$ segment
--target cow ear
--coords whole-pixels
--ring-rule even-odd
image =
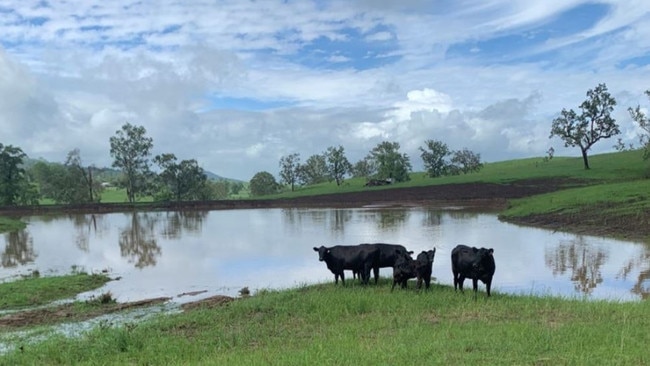
[[[493,248],[490,248],[488,251],[489,254],[492,255],[494,251]]]
[[[314,252],[315,251],[319,251],[320,250],[316,247],[313,247]]]

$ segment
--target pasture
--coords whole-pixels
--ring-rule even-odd
[[[79,339],[56,335],[36,343],[20,343],[23,347],[0,357],[1,364],[93,364],[116,365],[120,364],[303,365],[308,364],[331,365],[351,364],[362,365],[391,364],[525,364],[548,365],[571,364],[607,364],[632,365],[649,364],[650,357],[645,348],[650,340],[648,333],[650,304],[646,301],[621,303],[600,301],[585,301],[493,293],[491,298],[485,298],[484,287],[480,286],[477,299],[468,290],[463,294],[448,286],[433,285],[430,291],[416,291],[411,280],[408,289],[390,292],[390,279],[382,278],[379,285],[361,286],[356,281],[345,286],[329,283],[306,286],[280,291],[261,291],[250,297],[238,299],[221,306],[200,308],[173,315],[158,316],[145,322],[116,326],[109,323],[96,327]]]

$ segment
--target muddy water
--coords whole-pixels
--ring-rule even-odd
[[[247,287],[251,290],[284,288],[334,279],[323,263],[318,262],[313,246],[375,242],[399,243],[416,252],[437,247],[433,275],[439,283],[451,284],[450,251],[458,243],[494,248],[497,267],[493,286],[495,291],[511,293],[528,293],[629,301],[645,298],[650,292],[650,248],[645,244],[554,232],[502,223],[492,214],[467,213],[452,209],[426,208],[374,208],[352,209],[274,209],[191,212],[116,213],[96,215],[71,215],[27,218],[28,228],[14,233],[0,234],[0,280],[10,280],[37,270],[43,275],[66,274],[74,270],[106,273],[121,280],[110,282],[99,291],[80,295],[82,299],[108,291],[121,302],[157,297],[172,297],[177,304],[219,294],[237,296],[240,289]],[[391,269],[381,269],[382,276],[390,276]]]

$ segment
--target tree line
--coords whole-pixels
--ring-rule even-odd
[[[145,196],[149,196],[158,201],[182,201],[223,199],[244,189],[244,183],[224,180],[218,181],[211,181],[195,159],[180,160],[172,153],[165,153],[152,157],[153,139],[147,136],[145,127],[125,123],[110,139],[110,154],[113,159],[112,167],[119,169],[122,173],[111,183],[125,189],[128,202],[134,202]],[[62,204],[100,202],[102,192],[105,188],[106,180],[96,178],[101,170],[89,165],[83,165],[80,150],[76,149],[69,152],[64,164],[39,161],[26,168],[23,160],[28,156],[18,147],[0,144],[0,205],[6,206],[17,205],[34,205],[44,198]],[[160,172],[155,173],[152,169],[155,163]]]
[[[408,181],[412,167],[408,154],[400,153],[400,144],[396,142],[383,141],[376,146],[362,159],[354,164],[350,163],[345,154],[344,146],[328,147],[325,152],[311,156],[301,165],[299,153],[294,153],[281,157],[279,163],[279,183],[272,174],[266,171],[259,172],[251,179],[249,188],[252,195],[263,195],[277,193],[283,186],[287,186],[294,192],[296,185],[303,186],[335,181],[338,186],[342,184],[346,177],[365,178],[369,185],[380,185]],[[466,148],[458,151],[452,151],[444,142],[433,140],[425,140],[425,147],[420,147],[421,155],[428,176],[435,177],[480,171],[483,165],[480,159],[480,154],[472,152]]]
[[[153,139],[147,136],[144,127],[125,123],[110,139],[110,154],[113,159],[112,166],[122,172],[114,184],[126,190],[127,200],[132,203],[144,196],[150,196],[157,200],[180,201],[221,199],[240,192],[244,187],[242,182],[210,181],[195,159],[180,160],[172,153],[165,153],[152,157]],[[412,170],[409,156],[401,152],[399,143],[384,141],[373,148],[368,155],[354,164],[349,163],[342,146],[332,146],[322,153],[313,155],[301,164],[299,152],[281,157],[279,163],[279,183],[271,173],[264,171],[256,173],[249,182],[250,193],[255,196],[276,193],[285,185],[293,191],[295,187],[335,181],[340,186],[347,177],[364,177],[370,183],[383,184],[408,181]],[[20,147],[0,144],[0,205],[34,205],[44,198],[57,203],[79,203],[100,202],[104,182],[97,178],[98,169],[90,165],[83,165],[79,149],[70,150],[64,163],[39,162],[26,169],[24,161],[27,157]],[[559,137],[567,147],[579,147],[585,169],[589,169],[588,151],[597,142],[620,134],[619,126],[611,115],[617,102],[609,93],[605,84],[600,84],[586,92],[586,98],[577,111],[564,108],[552,122],[549,138]],[[479,154],[466,149],[453,151],[444,142],[430,139],[424,141],[424,146],[418,147],[427,176],[434,177],[475,172],[483,167]],[[644,109],[639,106],[628,108],[629,114],[644,132],[639,137],[644,159],[650,158],[650,120]],[[154,163],[159,168],[158,174],[152,171]],[[644,93],[650,98],[650,89]],[[618,149],[623,145],[619,139]],[[554,150],[550,148],[550,158]]]

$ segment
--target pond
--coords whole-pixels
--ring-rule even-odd
[[[353,209],[263,209],[175,212],[139,212],[84,215],[39,216],[26,218],[28,225],[25,230],[0,235],[1,264],[0,280],[11,280],[37,270],[42,275],[67,274],[75,270],[106,273],[119,280],[110,282],[98,291],[80,295],[82,299],[108,291],[120,302],[133,301],[157,297],[174,297],[174,302],[181,303],[215,295],[237,296],[240,289],[247,286],[253,293],[260,289],[279,289],[332,280],[333,276],[312,249],[316,246],[381,242],[402,244],[416,253],[436,247],[433,275],[439,284],[453,284],[449,254],[456,244],[493,248],[497,267],[493,283],[494,291],[507,293],[546,294],[558,296],[628,301],[646,298],[650,292],[650,249],[646,244],[556,232],[500,222],[494,214],[428,207],[368,207]],[[392,269],[381,269],[381,276],[391,276]]]

